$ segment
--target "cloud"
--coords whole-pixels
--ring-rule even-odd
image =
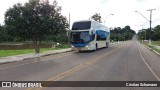
[[[4,22],[4,15],[7,10],[8,9],[14,5],[14,4],[27,2],[29,0],[0,0],[0,7],[1,5],[0,12],[0,24],[2,24],[3,26]]]
[[[109,1],[110,0],[101,0],[100,3],[103,4]]]
[[[146,2],[148,0],[136,0],[139,2]]]

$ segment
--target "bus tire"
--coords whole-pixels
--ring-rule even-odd
[[[110,47],[109,46],[108,42],[106,42],[106,48]]]
[[[98,48],[98,46],[96,42],[95,47],[95,52]]]

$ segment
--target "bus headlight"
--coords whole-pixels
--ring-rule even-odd
[[[88,45],[86,46],[85,46],[89,51],[90,47],[89,45]]]
[[[89,48],[88,44],[87,46],[84,47]]]
[[[72,44],[71,47],[74,47]]]

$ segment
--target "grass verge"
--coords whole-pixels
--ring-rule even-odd
[[[24,54],[35,53],[35,50],[33,49],[25,49],[23,50],[0,50],[0,57],[3,57],[17,55]],[[69,48],[67,45],[60,45],[62,46],[58,46],[54,48],[41,48],[40,52],[42,53],[47,51],[56,50],[64,49]]]
[[[160,46],[160,41],[152,41],[151,43],[154,45]]]
[[[153,46],[148,45],[148,43],[141,43],[147,46],[153,50],[158,51],[156,52],[160,53],[160,49],[158,49]],[[154,43],[154,45],[155,45],[155,44]]]

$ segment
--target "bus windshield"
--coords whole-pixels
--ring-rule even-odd
[[[75,22],[72,27],[72,30],[83,30],[90,29],[91,25],[91,21],[85,21],[81,22]]]
[[[82,32],[72,32],[71,35],[71,42],[89,42],[90,40],[89,31],[84,31]]]

